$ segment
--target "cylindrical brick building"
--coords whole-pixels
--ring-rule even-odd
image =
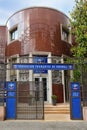
[[[7,62],[13,61],[19,63],[64,63],[66,56],[71,56],[70,48],[72,43],[71,39],[70,28],[68,28],[69,24],[69,19],[66,15],[59,11],[54,9],[43,7],[34,7],[30,8],[27,8],[17,12],[11,16],[8,20],[6,24],[7,28],[7,39],[6,56],[8,57]],[[7,70],[7,81],[11,80],[24,81],[43,81],[44,93],[44,100],[51,103],[51,98],[52,94],[54,94],[58,95],[58,102],[63,102],[68,101],[68,88],[67,86],[69,78],[67,81],[65,78],[66,76],[69,77],[69,72],[67,71],[63,71],[59,70],[55,71],[47,70],[49,71],[43,70],[45,71],[37,71],[29,70],[27,74],[27,72],[20,73],[20,69],[14,72]],[[24,56],[26,57],[24,59],[23,55]]]

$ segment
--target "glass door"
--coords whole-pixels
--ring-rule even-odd
[[[47,78],[38,77],[40,78],[35,78],[35,85],[38,86],[40,81],[41,83],[42,81],[44,93],[44,101],[47,101]]]
[[[47,79],[46,78],[42,78],[43,87],[44,91],[44,101],[47,101]]]

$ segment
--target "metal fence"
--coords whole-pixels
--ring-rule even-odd
[[[17,110],[16,108],[17,114],[17,119],[43,119],[44,117],[44,102],[43,87],[43,83],[39,82],[38,84],[35,82],[29,82],[29,70],[19,70],[19,80],[21,81],[17,81]],[[29,63],[29,61],[31,61],[39,64],[39,60],[47,63],[47,60],[51,60],[51,62],[57,64],[57,63],[61,63],[61,58],[63,57],[58,57],[54,56],[50,58],[49,56],[49,58],[46,56],[39,56],[39,58],[35,57],[29,57],[29,55],[27,56],[21,56],[17,58],[10,59],[8,60],[9,62],[4,63],[0,63],[0,104],[1,106],[5,104],[6,98],[6,91],[4,86],[5,86],[4,82],[6,81],[6,73],[9,73],[7,72],[8,70],[10,75],[8,76],[10,80],[15,81],[17,80],[17,71],[12,68],[12,64],[17,62],[17,60],[21,63]],[[81,98],[83,106],[87,106],[87,78],[86,80],[87,74],[87,70],[84,74],[84,70],[82,73],[81,96]],[[65,72],[64,70],[65,89],[65,97],[67,102],[69,102],[69,92],[70,76],[69,71]],[[52,83],[55,84],[62,83],[62,71],[60,70],[55,71],[57,72],[53,71],[52,72]],[[34,75],[35,73],[36,75],[36,71],[32,71]],[[42,71],[37,72],[43,74]],[[46,59],[46,61],[43,61],[43,59]],[[47,74],[47,73],[48,72],[44,73]]]
[[[5,98],[5,91],[4,86],[4,82],[0,82],[0,106],[4,106],[4,103],[6,99]]]
[[[43,90],[43,86],[41,82],[38,83],[38,84],[34,82],[17,82],[17,110],[16,108],[17,112],[17,119],[44,119],[44,103]]]

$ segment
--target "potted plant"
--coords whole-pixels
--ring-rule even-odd
[[[57,96],[56,95],[52,95],[52,104],[55,105],[56,105],[57,101]]]

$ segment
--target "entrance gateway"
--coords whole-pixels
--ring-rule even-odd
[[[12,119],[44,119],[44,101],[48,100],[47,99],[47,94],[46,81],[47,79],[43,77],[35,77],[35,82],[9,82],[5,83],[7,84],[6,88],[10,90],[7,90],[7,98],[6,102],[7,110],[6,117]],[[12,68],[15,69],[26,70],[34,69],[44,70],[45,69],[50,70],[48,69],[54,70],[52,69],[59,70],[71,70],[75,67],[71,64],[25,64],[21,63],[23,64],[12,64]],[[11,109],[11,105],[12,103],[12,107]],[[12,87],[14,86],[15,83],[15,87]],[[13,90],[11,89],[14,88]],[[11,85],[13,84],[13,86]]]
[[[58,64],[44,63],[21,63],[23,64],[18,63],[17,64],[13,64],[12,68],[15,70],[19,70],[20,71],[25,70],[23,71],[28,70],[26,71],[31,70],[32,70],[33,74],[33,76],[31,72],[30,74],[31,76],[29,77],[31,77],[30,81],[36,81],[37,79],[37,82],[43,82],[45,91],[47,96],[47,100],[50,104],[51,102],[52,88],[51,89],[52,85],[52,78],[51,74],[52,70],[56,71],[57,70],[69,70],[73,69],[73,65],[71,64]],[[46,83],[44,82],[47,81]]]
[[[47,78],[43,77],[34,77],[35,82],[7,82],[7,84],[6,88],[8,89],[7,91],[6,110],[6,118],[9,119],[9,118],[16,119],[44,119],[44,101],[47,101]],[[49,69],[53,70],[53,69],[57,70],[61,69],[62,70],[72,70],[74,68],[72,64],[25,64],[21,63],[23,64],[13,64],[12,67],[14,69],[18,69],[22,70],[31,69],[43,70],[45,69],[49,70]],[[11,103],[14,106],[12,107],[11,108]]]

